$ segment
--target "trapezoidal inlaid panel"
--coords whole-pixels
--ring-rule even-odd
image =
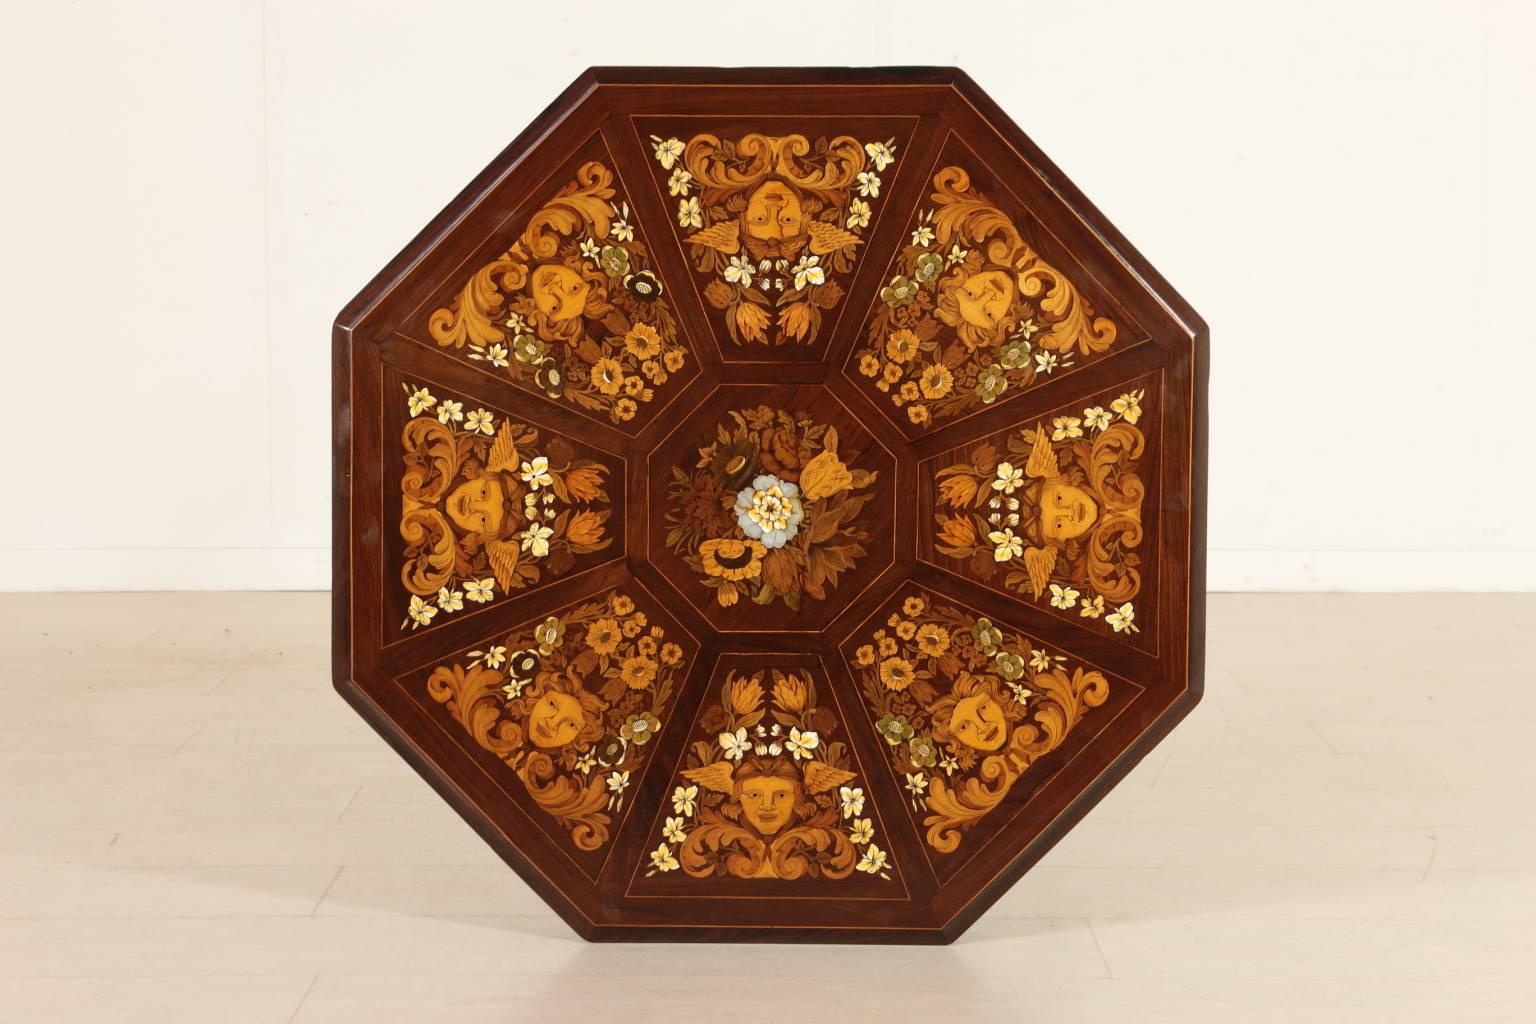
[[[622,585],[553,611],[541,619],[492,636],[400,682],[418,702],[436,706],[436,720],[464,744],[497,762],[494,776],[584,871],[595,875],[616,833],[633,807],[632,790],[649,761],[664,723],[676,713],[680,687],[698,647],[642,589]]]
[[[786,347],[814,352],[824,348],[877,219],[883,214],[915,124],[913,119],[696,117],[635,120],[635,128],[650,146],[652,173],[671,213],[674,234],[696,272],[695,281],[727,359],[774,358],[773,348]],[[778,357],[801,358],[806,353],[790,351]]]
[[[1148,373],[1076,403],[1046,411],[1029,423],[990,435],[924,461],[920,470],[923,505],[933,512],[919,535],[920,556],[938,567],[1032,604],[1073,624],[1141,648],[1155,645],[1157,494],[1148,492],[1157,483],[1161,375]]]
[[[714,894],[907,899],[885,835],[884,826],[823,668],[814,656],[728,655],[713,673],[679,766],[670,784],[631,893],[670,896]]]
[[[384,577],[390,590],[388,627],[396,634],[430,629],[493,607],[510,595],[528,593],[624,556],[624,533],[614,528],[624,514],[625,462],[613,454],[424,378],[390,369],[385,385],[394,396],[384,407],[386,430],[398,443],[399,460],[386,505],[399,508],[397,527],[390,536]]]
[[[950,137],[928,177],[925,193],[890,267],[848,365],[849,373],[897,422],[914,434],[924,433],[1084,367],[1140,339],[1137,327],[1112,309],[1086,271],[1050,253],[1056,247],[1044,229],[992,170],[957,138]]]
[[[852,636],[844,652],[871,722],[885,745],[890,769],[904,789],[907,810],[941,879],[965,865],[967,855],[999,834],[1028,799],[1030,786],[1020,784],[1060,769],[1047,764],[1086,742],[1141,690],[1133,684],[1114,682],[1103,672],[998,620],[930,591],[906,587]]]
[[[631,432],[647,423],[696,371],[695,360],[679,326],[674,306],[606,145],[595,135],[572,158],[562,164],[537,193],[537,205],[498,230],[491,249],[474,268],[459,271],[419,323],[407,326],[431,338],[443,351],[499,379]]]

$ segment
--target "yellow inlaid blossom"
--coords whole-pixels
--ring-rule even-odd
[[[896,363],[905,363],[911,360],[917,354],[920,340],[912,330],[903,328],[893,332],[888,337],[886,343],[886,355]]]
[[[815,501],[850,488],[852,484],[852,475],[848,468],[839,458],[835,451],[828,449],[821,452],[806,463],[801,472],[800,489],[806,500]]]
[[[914,668],[911,662],[899,657],[890,657],[881,662],[879,671],[881,679],[887,689],[895,691],[905,690],[910,685],[914,678]]]
[[[590,372],[590,379],[593,387],[604,394],[612,396],[619,394],[624,382],[624,376],[621,365],[615,360],[609,357],[604,357],[597,360],[592,366]]]
[[[706,574],[734,581],[756,578],[761,572],[762,560],[768,549],[759,541],[722,538],[705,540],[698,551]]]
[[[639,359],[649,359],[659,354],[662,348],[661,338],[657,329],[645,323],[635,323],[624,337],[624,343],[627,350]]]
[[[925,368],[919,379],[919,387],[923,397],[931,400],[942,398],[950,392],[953,384],[953,374],[947,366],[941,363],[936,363]]]

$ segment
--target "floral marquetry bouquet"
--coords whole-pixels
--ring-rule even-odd
[[[840,450],[837,429],[817,422],[805,413],[758,407],[733,412],[699,448],[692,471],[674,467],[666,519],[668,548],[699,573],[722,607],[733,606],[743,597],[764,606],[777,598],[796,611],[806,596],[822,601],[841,575],[865,555],[869,529],[858,517],[871,498],[877,472],[849,466],[854,456]]]
[[[962,835],[998,806],[1018,777],[1034,762],[1058,746],[1089,709],[1104,704],[1110,689],[1103,673],[1067,667],[1065,658],[965,611],[913,593],[853,653],[854,667],[870,713],[915,811],[923,814],[929,844],[944,854],[958,849]]]
[[[436,667],[426,682],[427,692],[485,749],[513,768],[537,806],[570,830],[571,840],[582,850],[596,849],[608,840],[612,814],[621,811],[631,779],[644,762],[670,708],[685,653],[626,596],[615,591],[506,636],[503,641],[469,653],[467,662]]]
[[[649,875],[681,869],[693,877],[732,877],[749,879],[846,878],[856,870],[888,879],[889,855],[876,844],[872,816],[865,816],[865,794],[847,746],[833,737],[841,725],[833,711],[818,704],[815,683],[808,674],[773,672],[729,673],[721,689],[719,702],[708,706],[700,720],[700,729],[715,736],[693,742],[671,798],[673,814],[665,816],[661,844],[651,853]]]

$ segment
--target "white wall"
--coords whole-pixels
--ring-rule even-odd
[[[1213,588],[1522,589],[1536,585],[1530,403],[1536,361],[1529,307],[1533,214],[1536,11],[1524,0],[1309,0],[1260,6],[1232,0],[969,5],[935,3],[781,4],[772,20],[742,5],[325,2],[321,0],[7,2],[0,11],[5,246],[1,252],[7,492],[0,521],[0,588],[326,587],[328,536],[328,325],[340,306],[583,67],[594,64],[960,64],[996,97],[1207,318],[1213,328],[1210,565]]]

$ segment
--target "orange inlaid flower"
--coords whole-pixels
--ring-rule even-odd
[[[654,327],[643,323],[635,323],[624,336],[625,347],[630,353],[640,359],[649,359],[661,353],[662,344],[659,333]]]
[[[639,654],[625,659],[621,666],[619,674],[624,683],[631,689],[644,689],[654,681],[657,671],[657,661]]]
[[[881,662],[879,671],[881,680],[887,689],[895,691],[905,690],[910,685],[914,678],[914,668],[911,662],[899,657],[890,657]]]
[[[749,539],[722,538],[703,541],[699,551],[705,573],[732,581],[737,581],[756,578],[761,572],[763,558],[768,550],[760,541]]]
[[[914,358],[918,351],[919,341],[917,334],[910,330],[904,328],[891,332],[886,341],[886,354],[892,360],[898,363],[905,363]]]
[[[618,623],[614,619],[605,617],[597,620],[589,628],[585,637],[587,646],[600,655],[611,654],[616,650],[622,637]]]

